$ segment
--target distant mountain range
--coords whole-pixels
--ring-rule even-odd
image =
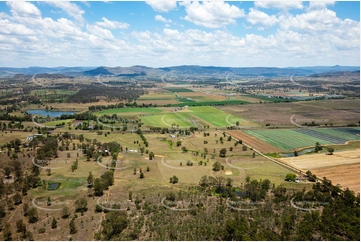
[[[304,76],[338,72],[360,72],[360,66],[320,66],[298,67],[279,68],[273,67],[223,67],[207,66],[186,65],[182,66],[178,66],[155,68],[143,66],[121,67],[107,67],[103,66],[99,67],[55,67],[51,68],[43,67],[14,68],[8,67],[0,67],[0,77],[12,77],[17,74],[33,75],[34,74],[60,74],[66,76],[94,76],[103,75],[135,77],[136,76],[160,76],[165,74],[193,76],[197,75],[210,76],[222,76],[230,74],[238,76],[247,76],[251,77],[260,76],[266,77],[289,76],[293,75],[298,76]]]

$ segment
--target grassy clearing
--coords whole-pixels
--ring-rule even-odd
[[[238,121],[238,122],[242,122],[242,119],[233,115],[228,114],[218,109],[211,107],[189,107],[189,111],[191,111],[193,115],[199,118],[200,118],[216,127],[221,127],[233,125]]]
[[[146,124],[147,125],[155,127],[170,127],[174,124],[176,126],[178,125],[179,128],[189,127],[193,126],[192,125],[191,121],[183,116],[179,115],[176,113],[167,113],[169,114],[157,115],[142,116],[142,122]]]

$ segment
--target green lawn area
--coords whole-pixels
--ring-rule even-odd
[[[189,127],[193,126],[189,118],[187,118],[187,115],[180,115],[177,113],[170,113],[166,114],[142,116],[141,119],[144,124],[155,127],[170,127],[173,125],[171,124],[180,125],[177,127],[182,128]]]
[[[233,115],[228,114],[218,109],[211,107],[206,107],[190,107],[188,108],[191,113],[195,116],[215,126],[216,127],[222,127],[234,125],[237,121],[241,122],[243,120],[242,119]]]

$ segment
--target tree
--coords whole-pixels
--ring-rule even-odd
[[[4,227],[2,231],[3,236],[3,240],[6,241],[12,241],[12,237],[11,236],[12,234],[10,228],[10,224],[7,222],[6,222]]]
[[[155,156],[153,152],[150,152],[149,155],[149,160],[152,160],[154,157]]]
[[[247,151],[247,146],[243,145],[242,147],[242,151]]]
[[[227,178],[226,181],[226,186],[232,186],[232,184],[233,180],[231,178]]]
[[[29,211],[29,206],[26,202],[24,205],[23,203],[23,212],[24,216],[27,216]]]
[[[96,178],[94,181],[94,192],[95,196],[102,196],[103,194],[103,192],[105,188],[104,184],[100,178]]]
[[[328,150],[328,154],[331,155],[333,155],[334,149],[335,148],[330,147],[326,150]]]
[[[221,157],[225,157],[226,155],[227,149],[226,148],[222,148],[220,151],[219,156]]]
[[[177,183],[178,183],[178,179],[174,174],[174,176],[170,178],[170,183],[174,184]]]
[[[228,139],[226,140],[231,141],[232,140],[232,136],[228,136]]]
[[[149,166],[147,166],[147,172],[151,171],[150,170]]]
[[[315,152],[317,152],[323,149],[322,148],[322,147],[319,142],[316,142],[315,147]]]
[[[82,213],[88,210],[87,205],[87,200],[84,198],[79,198],[81,199],[77,199],[75,202],[75,212],[80,212]]]
[[[127,213],[124,211],[111,211],[106,214],[105,220],[102,221],[102,226],[103,228],[102,233],[105,237],[101,239],[104,240],[108,240],[106,241],[115,240],[111,238],[117,238],[122,231],[126,228],[127,228],[129,222],[127,217]]]
[[[188,149],[184,146],[181,148],[184,153],[187,153],[188,151]]]
[[[18,232],[23,234],[23,237],[26,233],[26,227],[22,219],[18,219],[16,223],[17,231]]]
[[[17,205],[21,203],[22,202],[22,198],[20,194],[18,193],[16,193],[13,198],[14,200],[14,204]]]
[[[89,171],[89,175],[87,179],[88,185],[88,187],[92,187],[93,186],[94,178],[91,171],[90,173]]]
[[[286,175],[286,180],[289,181],[295,182],[297,176],[295,174],[289,173]]]
[[[38,213],[36,208],[31,208],[28,213],[28,219],[29,223],[34,223],[38,221]]]
[[[52,229],[57,228],[57,219],[56,221],[55,217],[53,217],[51,227]]]
[[[70,224],[69,222],[70,234],[75,234],[77,231],[75,224],[74,219],[71,219]]]
[[[10,177],[11,172],[11,168],[9,166],[5,166],[4,169],[4,173],[7,179],[11,178]]]
[[[181,143],[181,141],[177,141],[176,144],[177,147],[181,146],[182,141]]]
[[[65,205],[62,209],[61,213],[61,217],[64,219],[68,218],[70,215],[69,208],[66,206]]]
[[[220,171],[221,169],[221,163],[217,161],[213,164],[213,171]]]
[[[140,174],[140,179],[143,179],[144,177],[144,175],[142,171]]]

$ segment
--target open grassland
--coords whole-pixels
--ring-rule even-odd
[[[10,142],[11,140],[20,139],[22,142],[25,141],[26,137],[30,135],[31,133],[20,131],[11,131],[13,132],[7,131],[1,131],[0,134],[0,145],[2,145]],[[36,133],[38,132],[33,132]]]
[[[326,155],[325,153],[304,155],[299,156],[295,157],[281,158],[282,162],[288,163],[304,171],[311,170],[311,172],[315,174],[320,177],[326,177],[332,181],[335,185],[339,183],[344,189],[348,187],[356,192],[359,192],[360,186],[360,149],[351,149],[353,150],[339,151],[336,150],[332,155]]]

